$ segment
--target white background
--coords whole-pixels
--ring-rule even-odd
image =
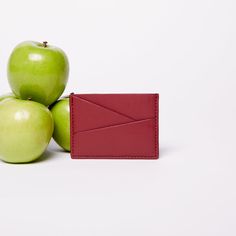
[[[236,236],[235,220],[236,214],[236,85],[236,2],[232,0],[135,0],[86,0],[80,1],[64,0],[52,1],[40,0],[0,1],[0,94],[10,91],[6,77],[6,66],[9,55],[14,46],[24,40],[46,41],[65,50],[70,60],[70,78],[65,93],[122,92],[160,92],[160,159],[156,161],[147,161],[71,160],[69,154],[63,152],[55,143],[51,143],[45,155],[37,163],[22,165],[11,165],[0,162],[0,234],[6,236],[18,235],[71,236],[96,236],[146,235],[151,236],[179,236],[219,235]]]

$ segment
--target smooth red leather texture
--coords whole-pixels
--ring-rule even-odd
[[[71,144],[71,157],[74,159],[157,159],[159,154],[158,119],[158,112],[159,94],[70,94],[70,110]]]

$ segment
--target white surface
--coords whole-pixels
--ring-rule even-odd
[[[45,40],[64,49],[69,56],[71,67],[70,79],[65,93],[76,92],[160,92],[160,159],[156,161],[115,161],[71,160],[69,154],[61,152],[55,144],[51,144],[45,156],[37,163],[25,165],[12,165],[0,163],[0,234],[5,236],[20,235],[46,235],[119,236],[123,235],[174,236],[224,235],[235,236],[236,198],[235,182],[236,178],[236,46],[236,2],[232,0],[178,0],[149,0],[143,1],[121,0],[79,1],[63,0],[55,2],[43,0],[39,1],[26,0],[16,1],[0,1],[0,93],[9,92],[6,76],[6,66],[8,57],[13,47],[18,43],[25,40]]]

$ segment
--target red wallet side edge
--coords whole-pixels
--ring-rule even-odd
[[[74,109],[73,102],[73,97],[74,93],[71,93],[69,97],[70,114],[70,150],[71,158],[75,157],[74,156],[73,149],[74,151],[73,143],[74,145],[73,135],[74,137],[73,132],[73,128],[74,114],[73,107]]]
[[[159,94],[155,94],[156,106],[155,104],[156,112],[156,128],[155,126],[156,132],[156,159],[160,158],[159,157]]]
[[[85,157],[79,156],[79,157],[73,153],[74,149],[74,137],[73,132],[74,112],[74,102],[73,102],[75,94],[71,92],[69,101],[70,105],[70,136],[71,158],[74,159],[125,159],[123,160],[132,159],[149,160],[158,159],[159,157],[159,94],[152,94],[155,95],[155,151],[156,155],[154,156],[136,156],[138,157],[132,156],[123,157],[115,156],[111,157],[103,156],[105,157],[96,156],[98,157],[94,156]]]

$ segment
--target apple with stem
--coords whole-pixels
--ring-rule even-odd
[[[7,69],[8,73],[8,80],[11,88],[13,92],[18,98],[26,100],[29,99],[43,104],[47,106],[53,103],[60,97],[64,90],[66,86],[68,80],[69,68],[69,63],[66,55],[60,48],[50,45],[46,41],[42,43],[32,41],[26,41],[21,43],[15,47],[10,56]]]
[[[53,137],[57,144],[67,151],[70,151],[70,117],[69,98],[67,97],[64,98],[58,101],[52,106],[51,111],[53,117],[54,123],[54,130]]]
[[[52,115],[48,108],[41,104],[33,101],[16,99],[15,97],[10,99],[6,99],[0,102],[0,159],[6,162],[13,163],[24,163],[33,161],[40,157],[47,147],[52,136],[54,126],[53,121]]]

